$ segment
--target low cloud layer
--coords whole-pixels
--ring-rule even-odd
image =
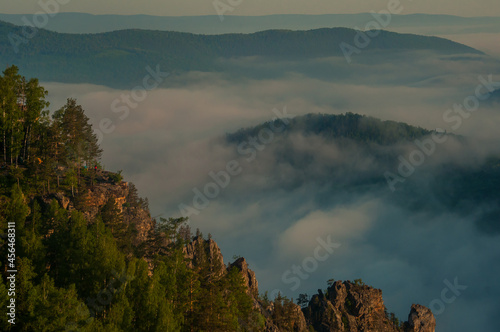
[[[388,309],[405,320],[413,301],[427,306],[440,297],[447,280],[453,283],[455,278],[467,288],[437,316],[439,331],[479,330],[493,331],[500,290],[495,284],[499,271],[494,265],[500,254],[498,235],[482,233],[476,226],[473,213],[458,213],[442,205],[437,197],[428,196],[427,182],[434,180],[435,171],[448,163],[473,168],[492,153],[497,153],[500,118],[497,104],[484,101],[455,131],[442,117],[446,111],[475,93],[481,75],[500,82],[498,61],[481,57],[459,58],[420,54],[412,56],[403,54],[398,58],[376,58],[367,63],[362,59],[347,67],[344,58],[331,58],[303,63],[276,64],[255,59],[235,60],[227,63],[228,71],[220,74],[191,73],[171,78],[166,87],[152,91],[123,119],[111,106],[116,99],[131,93],[97,86],[46,83],[53,110],[61,106],[67,97],[77,97],[98,130],[102,119],[108,118],[116,128],[103,136],[104,162],[107,169],[124,171],[125,177],[136,184],[141,194],[149,198],[153,215],[179,216],[179,204],[192,205],[195,192],[214,180],[209,174],[227,170],[229,162],[236,161],[241,169],[206,207],[191,217],[191,226],[212,234],[221,247],[227,262],[234,255],[245,256],[257,274],[261,291],[278,289],[293,297],[305,292],[312,294],[319,288],[325,288],[327,279],[363,279],[366,283],[382,289]],[[342,146],[322,138],[296,133],[285,138],[277,134],[250,160],[250,155],[238,153],[237,146],[225,143],[224,134],[272,120],[278,111],[293,117],[310,113],[340,114],[350,112],[403,122],[429,129],[441,128],[449,133],[466,136],[467,140],[459,145],[456,138],[440,146],[403,186],[417,190],[427,206],[423,209],[402,200],[411,196],[393,194],[385,184],[383,174],[390,167],[397,167],[397,154],[407,155],[416,147],[410,142],[393,147],[394,159],[384,160],[355,145]],[[299,276],[300,285],[294,291],[283,279],[283,274],[293,278],[293,265],[312,267],[319,238],[339,244],[324,261],[317,260],[317,267],[304,278]],[[244,79],[232,79],[229,68],[250,74]],[[377,181],[351,187],[359,178]],[[369,151],[385,154],[384,146]],[[290,152],[283,160],[282,151]],[[320,255],[329,252],[323,248]]]
[[[441,35],[440,37],[452,40],[456,42],[464,44],[470,46],[497,58],[500,58],[500,33],[481,33],[479,34],[461,34]]]

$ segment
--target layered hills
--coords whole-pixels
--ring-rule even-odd
[[[148,72],[157,68],[163,72],[180,73],[189,71],[222,72],[229,70],[224,60],[244,58],[272,59],[281,61],[314,59],[329,57],[342,57],[346,54],[353,55],[386,52],[390,54],[407,51],[427,51],[442,54],[483,54],[473,48],[441,38],[397,33],[385,31],[372,31],[368,37],[365,32],[344,28],[326,28],[304,31],[280,30],[270,30],[247,34],[206,35],[167,31],[125,30],[94,34],[74,34],[58,33],[37,28],[16,26],[9,23],[0,22],[0,66],[15,64],[22,68],[22,73],[27,76],[36,77],[43,81],[49,81],[69,83],[90,83],[115,87],[131,88],[141,83]]]

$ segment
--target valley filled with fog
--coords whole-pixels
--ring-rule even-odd
[[[301,293],[313,294],[329,280],[353,280],[361,277],[365,283],[383,289],[386,306],[404,319],[412,302],[430,306],[436,316],[438,331],[493,331],[499,306],[498,268],[496,263],[500,257],[498,215],[490,217],[495,208],[470,191],[457,192],[465,198],[456,206],[447,203],[445,186],[460,172],[478,173],[490,158],[499,156],[500,97],[487,88],[500,88],[500,60],[488,55],[446,55],[424,51],[356,54],[351,65],[342,57],[328,57],[305,61],[267,59],[256,57],[221,59],[218,72],[174,72],[156,89],[136,99],[134,92],[87,84],[44,83],[52,111],[62,106],[68,98],[76,98],[101,134],[104,153],[102,163],[107,170],[119,170],[149,199],[152,216],[181,217],[181,206],[193,206],[197,190],[203,192],[207,184],[215,182],[211,175],[227,170],[228,163],[236,161],[240,168],[206,205],[190,215],[190,227],[212,234],[224,253],[226,264],[235,255],[245,257],[257,275],[260,289],[296,298]],[[385,179],[386,172],[398,173],[399,156],[406,158],[418,148],[412,140],[388,144],[366,143],[353,139],[332,139],[296,128],[285,136],[278,133],[244,137],[237,144],[226,139],[241,128],[252,128],[280,116],[295,118],[311,113],[333,115],[352,113],[399,122],[450,135],[446,143],[436,144],[435,148],[405,181],[397,183],[393,192]],[[305,267],[312,271],[293,272],[315,255],[319,239],[336,243],[326,259]],[[455,105],[462,105],[476,95],[479,85],[482,98],[473,112],[451,113]],[[444,280],[468,287],[448,291],[445,300],[441,298],[448,285]],[[238,145],[253,138],[260,140],[239,150]]]

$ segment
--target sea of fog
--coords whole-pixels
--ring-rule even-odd
[[[280,165],[272,138],[250,158],[224,142],[225,134],[271,120],[281,113],[291,117],[312,113],[340,114],[350,112],[403,122],[429,129],[440,129],[473,138],[468,149],[441,148],[428,159],[430,164],[449,159],[459,163],[469,163],[497,150],[500,120],[499,104],[490,100],[482,101],[477,109],[455,129],[443,117],[447,111],[474,94],[482,79],[500,83],[500,61],[487,57],[450,57],[419,53],[390,58],[376,57],[347,64],[343,58],[326,58],[304,63],[275,63],[249,59],[227,61],[227,67],[252,74],[235,78],[227,73],[190,73],[172,76],[161,88],[139,95],[137,91],[122,91],[100,86],[63,84],[46,82],[52,111],[61,107],[67,98],[77,98],[96,128],[102,132],[103,164],[107,170],[122,170],[126,180],[135,183],[142,196],[149,197],[152,216],[175,217],[180,215],[179,205],[193,206],[196,192],[215,180],[210,175],[227,169],[229,162],[236,160],[241,168],[205,207],[192,214],[189,223],[193,230],[198,228],[206,235],[210,233],[220,246],[226,262],[232,261],[234,255],[245,257],[257,275],[260,291],[279,292],[295,298],[301,293],[313,294],[320,288],[325,290],[327,280],[363,279],[366,284],[382,289],[386,306],[400,318],[406,320],[412,303],[431,306],[436,314],[438,331],[496,331],[500,292],[498,284],[500,249],[499,234],[487,234],[476,228],[473,216],[458,215],[443,208],[432,211],[409,209],[398,203],[388,187],[351,192],[342,190],[335,195],[320,181],[308,181],[301,169]],[[355,162],[355,170],[378,172],[382,178],[386,169],[378,169],[356,148],[348,152],[318,138],[297,135],[290,138],[296,150],[315,156],[315,162],[307,172],[321,176],[324,165]]]

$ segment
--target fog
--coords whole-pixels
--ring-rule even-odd
[[[327,58],[301,63],[275,63],[254,58],[226,61],[226,70],[220,73],[195,73],[175,74],[162,88],[152,91],[126,116],[113,110],[113,101],[132,92],[90,85],[43,84],[50,92],[51,109],[56,110],[70,97],[76,97],[98,130],[102,119],[110,119],[114,128],[102,132],[103,164],[107,170],[123,170],[126,179],[136,184],[141,194],[149,198],[152,216],[180,216],[179,205],[193,206],[194,189],[201,190],[214,179],[208,174],[227,170],[229,162],[236,161],[241,168],[208,204],[190,217],[190,226],[214,237],[228,262],[236,255],[244,256],[257,275],[260,291],[281,292],[290,297],[303,293],[314,294],[318,288],[325,289],[327,280],[363,279],[366,284],[382,289],[387,309],[406,321],[412,302],[434,307],[439,331],[495,331],[500,292],[497,282],[499,272],[500,244],[497,233],[488,234],[477,227],[476,219],[484,212],[482,205],[465,212],[447,208],[427,185],[448,174],[441,169],[449,164],[473,168],[481,164],[487,156],[498,153],[500,114],[494,100],[481,101],[479,107],[455,129],[443,117],[446,111],[475,93],[481,77],[500,83],[499,61],[485,56],[452,57],[424,53],[399,54],[390,58],[383,56],[360,57],[349,66],[343,58]],[[290,118],[310,113],[340,114],[350,112],[403,122],[432,130],[438,128],[466,137],[465,142],[455,137],[437,146],[435,152],[393,193],[385,182],[384,171],[396,172],[398,155],[408,156],[416,147],[411,141],[388,147],[374,145],[368,148],[352,143],[342,145],[319,136],[304,135],[298,132],[285,136],[276,133],[253,155],[239,153],[236,145],[225,142],[225,134],[272,120],[280,113]],[[453,282],[468,288],[457,291],[455,300],[446,302],[441,299],[446,280]],[[319,239],[336,244],[322,249],[322,260],[314,258]],[[306,277],[291,273],[294,265],[307,267]],[[410,201],[414,192],[418,192],[417,209]],[[393,159],[380,159],[382,154],[393,155]],[[436,303],[444,303],[443,311]]]
[[[478,33],[474,34],[460,34],[438,35],[441,37],[452,40],[459,43],[465,44],[474,48],[481,50],[486,53],[496,58],[500,58],[500,33]]]

